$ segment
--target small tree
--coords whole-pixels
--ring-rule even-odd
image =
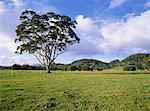
[[[14,70],[21,70],[21,65],[15,64],[13,64],[11,68]]]
[[[15,42],[20,42],[20,46],[18,46],[16,53],[18,53],[22,54],[24,52],[28,52],[26,53],[32,54],[38,59],[41,64],[45,66],[48,72],[49,74],[50,72],[50,68],[57,56],[63,53],[67,50],[67,47],[71,45],[80,41],[80,39],[78,38],[73,30],[75,28],[76,22],[71,20],[71,18],[67,16],[56,14],[52,12],[47,13],[42,15],[38,15],[36,12],[32,11],[24,11],[21,15],[20,17],[21,23],[22,24],[18,25],[16,31],[17,37],[15,40]]]

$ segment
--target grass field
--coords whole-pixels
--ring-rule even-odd
[[[35,110],[40,111],[95,111],[150,111],[150,72],[117,72],[113,71],[91,72],[54,72],[51,74],[46,74],[42,71],[0,71],[0,111],[7,111],[9,110],[14,111],[31,111]]]

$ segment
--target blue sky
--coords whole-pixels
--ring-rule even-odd
[[[17,46],[14,42],[14,38],[16,37],[15,31],[16,27],[20,22],[19,17],[22,11],[28,9],[33,10],[40,14],[52,11],[60,14],[69,16],[73,19],[77,21],[77,27],[75,31],[80,39],[81,39],[80,43],[69,47],[68,51],[57,58],[56,62],[69,63],[75,60],[83,58],[91,58],[101,60],[107,62],[116,59],[122,59],[126,57],[131,54],[138,53],[150,53],[150,1],[148,0],[75,0],[16,0],[0,0],[0,65],[11,65],[15,63],[20,64],[36,64],[39,62],[31,55],[26,54],[20,55],[14,53]]]

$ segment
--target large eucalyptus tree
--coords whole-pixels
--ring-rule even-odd
[[[41,64],[45,66],[48,72],[49,74],[50,72],[51,66],[54,62],[54,61],[57,57],[59,55],[65,52],[69,46],[75,43],[79,43],[80,40],[75,33],[73,29],[76,28],[76,21],[72,21],[70,17],[62,15],[61,15],[51,12],[44,14],[40,15],[33,11],[31,11],[25,10],[27,11],[23,11],[20,17],[21,22],[22,23],[18,25],[16,31],[17,39],[16,37],[15,42],[19,42],[20,44],[17,48],[16,53],[18,53],[22,54],[24,52],[28,52],[26,53],[32,54],[38,59]]]

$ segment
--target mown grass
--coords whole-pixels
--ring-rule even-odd
[[[97,72],[99,71],[91,72],[78,72],[80,71],[72,72],[64,72],[56,71],[51,74],[46,74],[45,72],[41,71],[0,71],[0,111],[7,111],[9,110],[14,111],[31,111],[35,110],[40,111],[95,111],[150,111],[150,72],[127,72],[117,71],[119,72],[113,71],[107,71]]]

